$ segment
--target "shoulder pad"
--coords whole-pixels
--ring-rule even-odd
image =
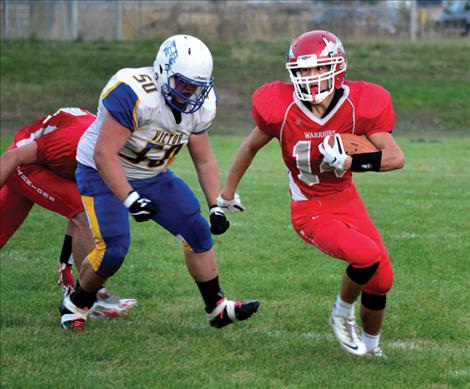
[[[119,71],[112,77],[102,92],[101,97],[102,103],[111,114],[118,122],[132,131],[136,129],[142,120],[142,113],[156,108],[159,101],[158,89],[152,68],[126,68]]]
[[[386,132],[391,132],[394,124],[394,112],[390,93],[386,89],[379,85],[362,81],[360,82],[348,82],[352,92],[351,98],[356,107],[356,116],[358,120],[358,128],[361,133]]]
[[[379,85],[374,83],[365,82],[361,81],[356,84],[358,86],[357,90],[358,94],[358,107],[361,114],[364,118],[374,118],[381,114],[383,110],[388,108],[391,104],[391,95],[386,89]]]
[[[269,132],[273,135],[276,135],[271,132],[275,129],[279,130],[283,121],[286,110],[293,100],[293,86],[289,83],[280,81],[276,81],[271,83],[265,84],[260,87],[253,93],[252,100],[252,109],[253,117],[260,130]]]
[[[198,134],[202,133],[206,131],[211,127],[212,123],[215,118],[217,110],[217,94],[213,88],[209,93],[204,102],[200,110],[195,113],[198,118],[196,122],[196,126],[192,132],[194,134]]]

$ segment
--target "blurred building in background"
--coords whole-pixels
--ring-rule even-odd
[[[242,1],[119,1],[115,0],[101,1],[49,1],[1,0],[1,39],[32,38],[55,40],[118,40],[163,39],[169,35],[179,33],[193,34],[208,42],[217,42],[289,39],[309,29],[330,29],[345,39],[372,40],[392,38],[409,40],[433,38],[440,35],[462,35],[468,27],[465,23],[456,25],[443,19],[455,6],[452,1],[422,0],[317,1],[313,0],[295,1],[250,0]],[[464,0],[457,2],[468,4]]]

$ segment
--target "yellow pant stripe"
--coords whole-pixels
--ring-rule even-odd
[[[191,246],[185,241],[183,241],[182,244],[184,250],[189,252],[193,252],[193,250]]]
[[[94,238],[95,244],[95,248],[87,257],[88,261],[96,273],[101,264],[106,251],[106,244],[101,234],[98,222],[94,209],[94,198],[90,196],[81,196],[87,215]]]

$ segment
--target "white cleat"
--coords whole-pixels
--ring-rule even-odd
[[[352,354],[362,356],[367,354],[367,350],[365,345],[359,336],[356,326],[356,323],[354,317],[339,316],[335,316],[332,310],[330,320],[330,324],[332,328],[334,333],[340,344],[343,349]]]
[[[92,320],[114,318],[120,317],[125,315],[131,309],[137,304],[137,299],[122,299],[112,296],[108,291],[103,288],[97,294],[97,299],[93,306],[89,309],[88,318]]]
[[[368,351],[367,351],[366,355],[367,357],[383,359],[387,359],[387,356],[385,355],[380,347],[377,347],[373,349]]]

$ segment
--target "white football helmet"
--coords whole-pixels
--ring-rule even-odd
[[[182,113],[192,113],[200,109],[206,98],[213,86],[215,80],[212,76],[213,62],[211,53],[207,46],[197,38],[187,35],[176,35],[169,38],[162,43],[156,57],[153,67],[157,81],[167,104],[172,108]]]
[[[295,89],[295,93],[300,100],[319,104],[336,89],[339,89],[343,84],[346,75],[347,63],[346,53],[340,40],[333,34],[327,31],[311,31],[301,35],[292,41],[289,51],[286,66]],[[302,77],[300,73],[300,69],[312,68],[319,66],[329,66],[329,71],[320,74]],[[327,81],[327,89],[321,89],[321,85],[322,81]]]

